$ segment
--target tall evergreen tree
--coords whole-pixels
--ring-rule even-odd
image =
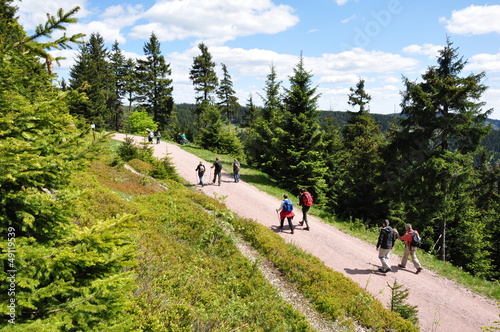
[[[286,89],[283,102],[284,106],[284,116],[277,129],[278,136],[277,149],[272,152],[279,158],[280,166],[274,173],[275,176],[285,188],[297,192],[298,188],[305,187],[314,195],[317,203],[322,203],[326,186],[324,177],[327,170],[325,163],[321,158],[325,147],[322,132],[318,123],[319,113],[317,106],[317,101],[320,95],[316,93],[317,88],[312,86],[312,74],[306,71],[304,64],[304,59],[301,55],[298,65],[294,68],[294,75],[290,77],[290,88]]]
[[[71,110],[72,114],[82,116],[90,122],[94,122],[98,128],[113,129],[115,125],[110,107],[115,99],[115,88],[113,74],[108,61],[109,53],[105,47],[103,37],[98,33],[92,33],[86,43],[80,47],[75,64],[70,70],[70,87],[73,89],[82,89],[86,94],[89,99],[73,103]]]
[[[344,158],[345,171],[339,196],[339,211],[342,215],[356,218],[376,220],[388,215],[383,203],[381,187],[376,185],[380,180],[384,166],[381,152],[386,140],[380,128],[368,111],[367,105],[371,97],[364,89],[364,80],[360,79],[355,89],[351,88],[348,101],[350,105],[359,107],[359,111],[352,114],[343,130],[344,152]]]
[[[210,105],[214,103],[213,96],[217,89],[219,82],[215,69],[215,63],[212,59],[212,56],[207,47],[203,42],[198,45],[201,54],[193,58],[193,64],[190,71],[190,78],[193,84],[196,95],[195,99],[196,101],[196,106],[195,111],[197,118],[197,124],[199,128],[207,127],[201,120],[203,117],[203,113],[207,110]]]
[[[147,60],[137,59],[137,63],[136,72],[138,80],[138,97],[142,105],[158,124],[161,129],[164,129],[171,124],[174,108],[172,79],[168,78],[171,74],[170,64],[167,64],[164,57],[161,53],[160,43],[156,35],[152,33],[149,40],[145,45],[143,49]]]
[[[131,330],[130,315],[125,314],[127,307],[127,294],[134,282],[126,268],[130,266],[133,249],[121,226],[128,222],[126,218],[104,221],[96,220],[85,228],[80,226],[73,216],[74,210],[72,203],[81,193],[65,187],[74,172],[84,168],[95,151],[85,132],[79,130],[80,122],[68,113],[68,99],[74,98],[75,91],[62,92],[52,84],[55,77],[43,62],[50,48],[70,47],[73,40],[77,41],[82,35],[64,36],[54,41],[47,37],[43,43],[36,41],[75,21],[76,8],[67,13],[59,9],[57,17],[49,16],[46,24],[37,27],[35,35],[28,37],[12,14],[16,11],[7,1],[0,4],[0,25],[6,24],[10,29],[0,29],[0,55],[5,61],[0,61],[0,163],[3,167],[0,173],[0,226],[7,238],[0,257],[11,272],[18,271],[10,285],[6,282],[1,285],[0,301],[12,306],[3,305],[0,310],[5,319],[0,322],[0,329],[12,331],[66,331]]]
[[[262,98],[264,105],[259,115],[252,124],[245,140],[245,146],[247,158],[249,163],[264,171],[269,173],[279,165],[279,161],[273,155],[274,149],[270,147],[277,144],[276,133],[275,129],[277,124],[281,121],[283,105],[281,91],[281,82],[277,80],[277,74],[274,66],[271,66],[271,72],[268,74],[264,89],[264,94]]]
[[[128,58],[125,63],[124,68],[125,72],[123,90],[127,103],[129,115],[132,111],[132,106],[134,102],[138,99],[137,93],[139,88],[138,85],[136,71],[135,73],[136,64],[135,60],[131,58]]]
[[[473,173],[473,158],[482,137],[486,135],[489,129],[485,124],[485,120],[490,110],[483,112],[482,108],[484,102],[478,101],[486,88],[481,82],[485,73],[471,74],[466,77],[459,76],[467,62],[458,56],[457,49],[452,47],[450,40],[440,52],[437,66],[431,67],[423,74],[421,83],[413,82],[405,78],[406,89],[403,93],[401,129],[394,133],[387,160],[391,162],[390,171],[386,176],[391,187],[394,200],[402,203],[407,219],[414,220],[418,227],[427,229],[428,234],[423,234],[435,241],[439,238],[441,242],[439,256],[443,259],[450,260],[474,272],[486,272],[489,268],[488,258],[484,254],[484,246],[486,233],[482,233],[483,225],[475,221],[479,212],[474,207],[474,197],[471,196],[477,183]],[[465,242],[461,238],[464,231],[475,240]],[[456,234],[449,239],[446,234]],[[457,250],[446,251],[449,247]]]
[[[222,111],[226,116],[227,121],[231,124],[231,117],[235,114],[237,109],[241,107],[238,102],[238,99],[235,95],[236,92],[233,88],[233,83],[231,77],[228,72],[226,65],[222,63],[221,66],[222,66],[223,76],[217,89],[216,93],[219,99],[219,104],[222,109]]]
[[[254,127],[254,124],[256,120],[259,116],[261,111],[261,109],[256,106],[253,101],[253,96],[250,94],[247,100],[247,104],[246,107],[245,112],[243,115],[242,120],[241,127],[246,128],[251,127],[249,128]]]
[[[123,110],[121,101],[125,94],[125,87],[127,76],[126,59],[121,50],[117,41],[115,41],[112,46],[112,50],[110,56],[110,64],[114,82],[114,93],[113,98],[110,98],[110,107],[114,124],[114,128],[117,132],[121,129],[123,120]]]

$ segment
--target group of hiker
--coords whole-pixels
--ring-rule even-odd
[[[398,266],[405,269],[409,257],[410,257],[418,275],[423,269],[417,257],[416,253],[421,241],[418,231],[414,230],[411,224],[405,224],[406,232],[402,237],[397,230],[392,228],[388,219],[385,219],[382,224],[383,228],[380,231],[376,248],[378,252],[378,256],[382,264],[378,271],[384,273],[392,271],[389,261],[389,255],[392,250],[397,239],[405,242],[405,250],[401,262]],[[280,223],[279,228],[282,232],[285,219],[287,219],[291,234],[294,234],[294,230],[293,219],[295,215],[292,202],[289,198],[288,194],[284,194],[280,205],[276,210]],[[303,229],[309,231],[310,227],[308,221],[308,212],[313,203],[313,196],[304,188],[299,189],[298,204],[302,209],[302,220],[297,224],[300,226],[306,225]],[[222,163],[217,156],[210,168],[214,169],[213,184],[221,185],[221,181]],[[205,184],[203,180],[206,170],[206,168],[201,160],[195,170],[199,178],[199,184],[203,187]],[[234,182],[239,182],[239,178],[240,164],[236,158],[233,159],[233,172]]]
[[[148,142],[151,144],[153,144],[154,137],[156,137],[156,144],[160,144],[161,136],[160,130],[155,133],[154,131],[147,128],[146,130],[148,133]]]
[[[214,174],[212,182],[213,184],[217,183],[219,187],[221,184],[222,163],[219,159],[219,157],[216,157],[214,162],[210,168],[214,170]],[[205,175],[206,168],[201,160],[194,171],[197,172],[199,179],[199,183],[203,188],[205,185],[203,179]],[[234,182],[237,183],[240,181],[240,174],[239,176],[240,168],[240,164],[238,160],[234,157],[233,164],[233,174]]]

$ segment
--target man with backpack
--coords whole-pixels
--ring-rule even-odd
[[[390,251],[391,251],[396,240],[396,234],[392,228],[388,219],[383,220],[383,227],[380,232],[376,248],[380,254],[378,256],[383,266],[378,270],[384,273],[392,271],[388,263]]]
[[[302,188],[298,191],[300,192],[299,197],[299,206],[302,206],[302,212],[303,216],[302,221],[298,223],[301,227],[305,222],[306,225],[305,230],[309,230],[308,222],[307,217],[307,213],[312,205],[313,204],[313,200],[311,195],[306,189]]]
[[[219,187],[221,183],[221,178],[222,164],[219,160],[219,157],[216,157],[216,161],[214,163],[211,167],[212,168],[214,168],[214,174],[213,183],[215,184],[217,177],[218,179],[218,183]]]
[[[205,167],[202,162],[201,160],[199,163],[199,164],[195,170],[196,171],[198,172],[198,176],[200,181],[199,183],[203,188],[204,184],[203,181],[203,177],[205,173]]]
[[[294,234],[294,229],[292,221],[295,214],[294,214],[293,210],[293,206],[292,202],[288,199],[288,195],[284,194],[283,196],[284,200],[282,201],[280,207],[275,211],[279,212],[280,224],[280,231],[284,230],[283,229],[284,219],[287,218],[289,226],[291,230],[291,234]]]
[[[419,233],[415,230],[413,230],[411,224],[405,224],[406,232],[403,236],[400,236],[396,229],[394,230],[398,238],[399,239],[405,242],[405,250],[400,264],[397,265],[405,269],[409,254],[411,258],[413,264],[416,269],[416,274],[420,273],[423,269],[416,255],[416,251],[420,246],[421,241]]]

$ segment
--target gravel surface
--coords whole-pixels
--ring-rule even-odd
[[[494,326],[493,322],[499,320],[499,311],[495,302],[478,295],[424,268],[420,274],[416,274],[411,262],[404,269],[398,267],[399,257],[391,255],[392,272],[384,274],[377,271],[380,264],[375,246],[353,237],[309,215],[310,232],[297,225],[302,213],[298,210],[293,224],[297,226],[295,234],[291,234],[285,221],[284,232],[278,232],[279,222],[275,209],[279,207],[280,200],[265,193],[245,182],[243,177],[239,183],[234,183],[230,169],[223,169],[221,186],[213,185],[199,186],[199,190],[212,197],[225,197],[226,206],[241,217],[253,219],[275,231],[287,241],[320,258],[326,266],[342,273],[356,282],[378,299],[385,305],[389,302],[390,292],[388,285],[397,282],[410,290],[408,299],[411,304],[418,306],[421,331],[443,332],[454,331],[460,332],[481,331],[481,326]],[[200,158],[181,149],[178,145],[165,142],[155,145],[155,156],[162,158],[168,154],[181,177],[195,185],[198,181],[196,170]],[[214,160],[204,161],[208,173],[205,177],[205,183],[212,180],[207,178],[212,174],[209,167],[217,157],[214,153]],[[114,139],[124,140],[125,134],[115,134]],[[143,141],[143,137],[136,137],[136,141]],[[292,202],[297,203],[295,198]]]

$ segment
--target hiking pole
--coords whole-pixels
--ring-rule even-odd
[[[276,210],[277,216],[278,216],[279,226],[280,232],[282,230],[281,227],[281,220],[278,210]]]

